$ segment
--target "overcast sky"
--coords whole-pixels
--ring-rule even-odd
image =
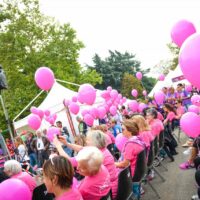
[[[85,44],[85,48],[81,50],[79,59],[80,63],[84,65],[86,63],[91,64],[93,55],[97,53],[102,57],[108,56],[108,50],[128,51],[136,55],[141,62],[141,66],[145,68],[152,67],[162,59],[166,59],[170,57],[169,51],[165,44],[171,42],[170,34],[171,28],[178,20],[185,19],[192,21],[198,30],[200,26],[200,0],[40,0],[41,7],[41,11],[45,14],[55,17],[60,23],[70,23],[73,28],[77,31],[77,37]]]

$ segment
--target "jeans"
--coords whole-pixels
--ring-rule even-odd
[[[29,153],[30,164],[33,168],[37,163],[37,160],[36,153],[31,153],[30,155]]]
[[[49,156],[47,151],[45,150],[39,150],[37,154],[38,168],[41,168],[42,167],[45,160],[48,160]]]

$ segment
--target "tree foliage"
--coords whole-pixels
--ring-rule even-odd
[[[123,96],[125,96],[130,99],[133,99],[133,95],[132,97],[131,92],[134,88],[135,89],[138,91],[138,97],[142,97],[142,93],[143,89],[141,82],[135,77],[132,75],[128,73],[124,73],[123,80],[122,78],[121,94],[122,92]]]
[[[104,89],[108,86],[112,86],[114,88],[120,91],[122,90],[122,80],[126,72],[127,73],[131,75],[135,75],[137,71],[141,71],[143,74],[143,84],[145,88],[149,91],[152,89],[150,87],[154,84],[148,84],[154,79],[150,79],[144,75],[149,72],[149,69],[143,71],[140,67],[140,61],[137,60],[134,55],[127,52],[123,53],[120,52],[115,50],[116,51],[110,51],[109,49],[109,56],[104,59],[103,59],[97,54],[93,57],[93,61],[94,65],[92,66],[86,66],[91,69],[96,69],[96,70],[102,77],[102,82],[101,84],[97,84],[98,89]]]
[[[0,6],[1,11],[0,16],[0,62],[3,66],[7,77],[9,88],[8,90],[4,92],[4,96],[8,110],[11,119],[18,114],[39,91],[34,82],[34,74],[37,68],[41,66],[48,66],[53,70],[56,78],[73,82],[78,83],[88,82],[94,85],[97,83],[101,83],[101,78],[95,70],[84,70],[77,61],[80,49],[84,47],[83,43],[77,39],[75,30],[68,24],[57,24],[53,18],[45,16],[40,12],[38,0],[5,0]],[[4,113],[0,112],[1,119],[3,114]]]

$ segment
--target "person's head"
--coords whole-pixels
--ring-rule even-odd
[[[84,135],[76,135],[74,138],[74,143],[78,145],[85,146],[86,146],[86,139]]]
[[[33,133],[29,131],[27,134],[27,138],[33,138],[34,136],[34,134]]]
[[[137,124],[137,123],[134,122],[130,119],[126,119],[128,120],[124,120],[122,123],[122,132],[125,137],[129,138],[131,137],[139,134],[139,128]]]
[[[150,130],[150,129],[146,121],[145,122],[145,118],[141,115],[135,115],[131,118],[132,122],[133,122],[137,124],[139,128],[139,132],[147,131]]]
[[[4,171],[0,170],[0,183],[1,183],[6,180],[10,178],[9,177]]]
[[[98,149],[102,149],[106,147],[106,141],[105,136],[103,132],[99,130],[92,130],[94,131],[89,131],[87,132],[86,143],[87,146],[94,146],[98,148]]]
[[[20,163],[18,161],[14,160],[9,160],[5,162],[4,165],[4,171],[6,175],[10,177],[14,175],[19,174],[21,171],[22,173],[22,168]]]
[[[175,89],[179,92],[181,92],[183,88],[183,84],[179,83],[178,85],[177,83],[177,89]]]
[[[8,138],[5,139],[6,143],[10,143],[10,139]]]
[[[103,161],[103,155],[101,151],[98,148],[90,146],[91,147],[86,147],[81,150],[76,157],[76,159],[78,162],[78,166],[77,168],[79,173],[84,176],[91,176],[96,175],[99,171]]]
[[[176,93],[175,92],[175,91],[174,87],[170,87],[169,89],[169,93],[172,94]]]
[[[24,145],[24,143],[21,137],[19,136],[18,135],[15,139],[15,143],[17,147],[20,145]]]
[[[166,94],[167,94],[168,90],[167,87],[163,87],[162,90],[163,93]]]
[[[56,124],[56,125],[58,128],[62,128],[62,122],[61,121],[57,121]]]
[[[110,121],[110,126],[113,127],[117,124],[117,123],[116,119],[112,118]]]
[[[79,116],[77,116],[76,119],[79,123],[82,122],[82,118]]]
[[[38,138],[42,137],[42,134],[40,130],[38,130],[37,129],[36,134]]]
[[[122,105],[121,109],[124,110],[126,109],[124,105]]]
[[[173,105],[169,104],[170,103],[165,103],[163,107],[164,111],[167,112],[174,112],[174,108]]]
[[[178,107],[182,106],[182,100],[179,99],[175,101],[175,106]]]
[[[46,186],[48,192],[51,193],[55,193],[56,190],[59,189],[67,190],[68,189],[72,186],[74,171],[72,166],[69,160],[62,156],[54,156],[54,157],[46,161],[45,162],[43,166],[43,179]]]
[[[153,121],[151,120],[157,119],[158,113],[156,109],[152,108],[151,108],[147,110],[146,115],[146,119],[149,121]]]

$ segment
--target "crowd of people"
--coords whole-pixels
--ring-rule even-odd
[[[12,156],[17,156],[17,160],[10,160],[5,162],[0,177],[1,182],[9,178],[16,178],[25,182],[30,189],[33,199],[51,199],[56,198],[56,200],[72,199],[77,200],[100,200],[110,195],[113,200],[118,196],[118,178],[121,171],[125,168],[130,167],[130,173],[133,181],[134,179],[138,156],[144,150],[146,157],[147,164],[152,146],[159,143],[159,139],[163,134],[163,146],[160,148],[156,158],[160,162],[164,159],[169,159],[172,163],[178,153],[176,150],[177,142],[173,134],[173,130],[179,126],[179,121],[182,115],[187,111],[188,107],[191,103],[190,100],[191,94],[185,91],[183,84],[178,84],[176,92],[173,87],[167,88],[163,88],[163,92],[167,95],[163,105],[158,106],[155,101],[149,100],[148,105],[141,113],[132,113],[126,106],[122,106],[118,111],[116,116],[106,116],[104,120],[99,121],[99,125],[88,127],[83,121],[81,117],[76,117],[79,124],[79,133],[72,137],[66,127],[63,127],[62,122],[58,121],[55,125],[60,129],[61,135],[55,135],[53,142],[50,142],[46,136],[46,131],[37,130],[35,134],[28,131],[25,136],[25,141],[19,136],[15,138],[15,149],[7,138],[6,143],[9,151]],[[190,160],[185,163],[185,168],[187,168],[195,166],[197,170],[196,175],[196,180],[200,185],[200,160],[198,156],[200,144],[200,139],[188,138],[193,140],[192,154]],[[144,192],[140,183],[134,183],[132,189],[134,196],[138,198]],[[118,134],[122,134],[126,141],[123,145],[122,149],[117,146]],[[42,171],[43,183],[39,186],[35,186],[38,184],[34,177],[40,171]],[[145,178],[154,179],[153,169],[149,169]],[[48,191],[42,195],[38,195],[38,187],[44,191]]]

